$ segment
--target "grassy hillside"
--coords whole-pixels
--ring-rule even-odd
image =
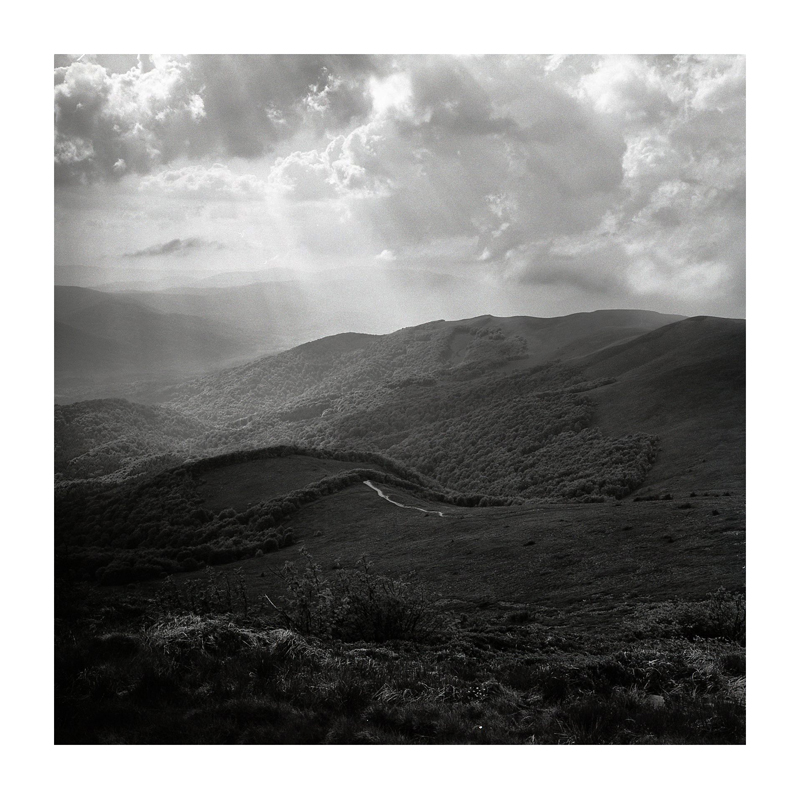
[[[608,616],[610,609],[629,602],[631,609],[642,601],[664,601],[677,597],[698,600],[719,587],[738,591],[744,587],[745,541],[743,497],[689,497],[689,493],[674,495],[671,500],[596,505],[558,505],[473,508],[427,503],[429,510],[444,511],[444,516],[421,513],[391,505],[361,483],[301,508],[290,520],[296,539],[324,569],[335,570],[337,564],[352,564],[365,553],[379,573],[398,577],[413,570],[420,581],[455,608],[470,609],[511,607],[580,611],[589,627],[619,625],[619,616]],[[296,547],[239,564],[253,595],[262,590],[273,596],[282,592],[280,581],[270,566],[300,557]],[[420,504],[413,493],[389,486],[388,493],[402,504]]]
[[[647,482],[655,489],[673,487],[743,490],[745,474],[745,321],[698,317],[661,328],[625,344],[603,351],[578,362],[579,368],[589,377],[612,377],[615,381],[589,393],[596,406],[596,424],[610,435],[621,435],[635,431],[659,437],[661,451]]]
[[[60,584],[57,591],[56,740],[62,743],[333,743],[744,744],[744,504],[741,497],[685,497],[637,503],[499,508],[462,508],[426,503],[445,517],[394,506],[360,483],[301,507],[291,518],[292,534],[303,544],[263,554],[201,574],[177,574],[170,581],[125,588],[83,589]],[[416,496],[398,488],[386,488],[395,500],[419,504]]]
[[[56,492],[55,512],[56,572],[69,578],[116,584],[152,578],[175,572],[193,571],[204,565],[232,562],[287,545],[293,540],[282,524],[301,507],[368,479],[407,488],[426,498],[462,505],[510,503],[512,499],[462,495],[441,489],[436,483],[401,464],[374,453],[312,450],[288,445],[231,453],[163,469],[154,475],[121,481],[78,481],[60,484]]]
[[[200,479],[197,491],[202,506],[217,512],[231,507],[238,512],[264,501],[278,498],[334,475],[355,469],[374,469],[377,464],[364,461],[344,461],[333,458],[315,457],[304,455],[296,455],[289,457],[232,463],[205,472]]]

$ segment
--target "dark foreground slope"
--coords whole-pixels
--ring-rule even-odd
[[[112,401],[57,408],[60,465],[73,479],[93,468],[104,480],[60,480],[56,498],[56,741],[64,743],[321,743],[744,744],[744,324],[733,320],[689,319],[643,331],[622,311],[630,326],[591,315],[564,321],[478,319],[420,326],[385,337],[337,336],[184,386],[160,409]],[[176,457],[183,464],[151,473],[145,459]],[[245,448],[291,441],[263,452]]]
[[[63,743],[329,743],[744,744],[743,501],[732,497],[674,497],[672,501],[473,508],[422,500],[415,491],[381,484],[391,503],[360,482],[301,506],[285,521],[284,534],[299,542],[203,573],[176,574],[168,581],[117,588],[57,587],[56,741]]]

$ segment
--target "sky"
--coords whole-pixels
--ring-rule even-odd
[[[745,316],[745,56],[112,56],[77,54],[55,58],[55,254],[57,282],[71,282],[71,266],[101,267],[104,280],[136,279],[177,283],[219,272],[276,270],[273,275],[316,280],[323,271],[375,276],[400,270],[428,270],[464,278],[465,285],[484,287],[493,307],[480,308],[481,292],[473,292],[476,312],[511,312],[542,316],[607,308],[641,308],[688,315]]]

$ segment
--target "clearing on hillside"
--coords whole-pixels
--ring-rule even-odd
[[[198,493],[203,501],[203,507],[215,512],[229,507],[240,511],[264,501],[280,497],[334,474],[355,469],[376,469],[375,464],[327,459],[301,455],[294,455],[289,457],[269,458],[221,466],[203,474],[199,480]]]

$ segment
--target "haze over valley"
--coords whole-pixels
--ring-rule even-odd
[[[159,397],[158,389],[184,378],[342,332],[383,334],[436,319],[461,319],[488,313],[500,316],[523,314],[538,302],[534,289],[520,289],[511,294],[504,288],[472,279],[433,272],[383,266],[360,270],[335,270],[291,279],[254,281],[250,273],[215,276],[211,283],[155,290],[55,286],[56,351],[56,402],[116,396],[145,401]]]

